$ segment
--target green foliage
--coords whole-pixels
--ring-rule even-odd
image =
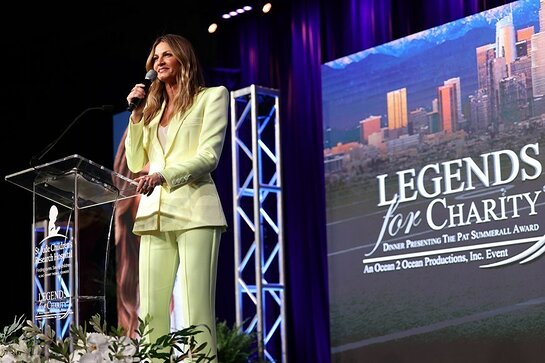
[[[221,322],[218,322],[216,326],[218,359],[218,363],[246,363],[250,362],[250,358],[256,351],[255,347],[256,341],[256,337],[254,333],[245,333],[242,328],[234,324],[230,328],[225,321]]]
[[[29,320],[24,324],[24,317],[16,318],[10,326],[4,328],[0,335],[0,362],[30,362],[34,363],[45,362],[69,363],[83,361],[120,362],[149,362],[153,359],[159,359],[169,362],[180,362],[190,357],[193,362],[211,362],[215,357],[204,354],[205,343],[197,345],[195,335],[201,333],[203,328],[210,329],[204,325],[196,325],[161,336],[154,342],[149,342],[148,336],[151,331],[149,325],[151,316],[139,319],[138,338],[129,338],[121,328],[114,328],[109,330],[105,323],[101,323],[101,319],[98,314],[92,317],[90,324],[95,332],[87,333],[87,326],[71,326],[69,338],[61,339],[55,336],[55,332],[48,324],[42,329]],[[22,334],[15,336],[22,329]]]
[[[16,340],[16,336],[13,335],[22,328],[24,324],[24,316],[22,316],[18,318],[16,317],[14,318],[14,322],[10,325],[4,327],[2,332],[0,334],[0,344],[4,345],[8,345]]]
[[[152,358],[173,362],[180,362],[191,356],[194,362],[211,362],[215,357],[204,354],[206,343],[198,345],[195,339],[196,335],[209,328],[204,325],[193,325],[187,328],[159,337],[156,342],[150,343],[146,338],[151,331],[149,327],[151,316],[139,320],[139,325],[136,334],[143,339],[133,339],[126,336],[126,332],[121,328],[108,328],[105,322],[101,322],[101,318],[97,313],[89,322],[91,332],[87,332],[88,326],[72,326],[70,330],[70,336],[64,339],[59,339],[51,328],[47,325],[42,329],[29,320],[25,321],[23,316],[16,318],[10,326],[4,327],[0,334],[0,361],[14,359],[18,362],[50,362],[69,363],[78,362],[91,354],[102,354],[104,362],[141,362],[148,361]],[[217,322],[217,355],[219,363],[243,363],[256,362],[250,358],[256,353],[256,338],[255,333],[245,333],[242,328],[234,324],[230,328],[226,322]]]

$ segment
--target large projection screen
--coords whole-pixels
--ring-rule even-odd
[[[322,69],[324,141],[332,362],[538,362],[545,358],[545,6],[540,0],[521,0],[323,64]]]

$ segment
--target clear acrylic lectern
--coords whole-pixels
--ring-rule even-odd
[[[107,275],[110,234],[112,230],[114,212],[116,201],[135,196],[137,183],[130,179],[76,154],[58,160],[34,167],[6,176],[5,180],[28,190],[33,196],[32,281],[32,320],[39,326],[44,327],[48,325],[54,330],[59,338],[67,338],[72,324],[81,325],[89,321],[91,317],[97,313],[106,318]]]

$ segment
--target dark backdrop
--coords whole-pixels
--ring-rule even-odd
[[[226,2],[235,7],[238,1],[197,1],[140,4],[122,1],[95,1],[70,5],[13,3],[10,11],[5,11],[1,30],[4,55],[2,118],[4,125],[2,148],[2,176],[27,168],[31,157],[45,147],[85,108],[105,104],[113,104],[116,113],[124,110],[126,96],[132,85],[145,75],[144,65],[150,44],[157,35],[167,32],[183,34],[193,42],[207,71],[208,84],[224,84],[232,90],[253,84],[280,89],[284,187],[286,262],[288,317],[288,357],[291,362],[329,362],[328,293],[323,179],[320,65],[324,62],[500,5],[510,1],[463,0],[449,1],[423,0],[298,0],[274,2],[273,11],[265,16],[254,13],[231,22],[220,22],[220,30],[212,36],[206,33],[207,24],[221,14]],[[15,315],[30,314],[30,250],[31,194],[3,181],[4,236],[1,267],[3,307],[0,316],[1,325],[11,322]],[[75,152],[108,167],[113,165],[112,130],[110,116],[94,111],[83,118],[43,160],[49,161]],[[229,231],[222,242],[218,283],[218,318],[234,322],[233,238]],[[226,147],[216,177],[228,218],[232,218],[230,151]]]

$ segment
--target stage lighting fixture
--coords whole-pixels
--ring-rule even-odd
[[[214,33],[217,30],[218,26],[216,23],[212,23],[208,28],[208,32],[210,33]]]
[[[264,4],[262,8],[262,12],[264,13],[268,13],[271,9],[272,8],[272,4],[270,2],[265,4]]]
[[[236,10],[230,10],[223,13],[220,20],[228,20],[237,16],[237,15],[241,15],[249,12],[253,10],[253,6],[247,5],[234,9]],[[208,33],[212,33],[216,32],[219,26],[218,23],[220,22],[215,22],[210,24],[208,28]],[[262,13],[269,13],[272,7],[272,3],[268,2],[262,6]]]

